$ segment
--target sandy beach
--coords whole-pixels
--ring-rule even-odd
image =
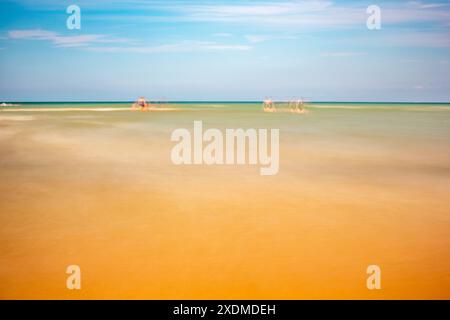
[[[65,106],[56,113],[54,107],[38,106],[39,112],[22,106],[0,112],[0,298],[113,299],[371,299],[450,298],[450,203],[447,195],[450,185],[450,113],[448,105],[349,105],[341,104],[308,106],[308,115],[262,113],[260,104],[240,104],[204,103],[171,105],[178,112],[131,112],[123,106],[101,106],[105,112],[88,112],[85,107]],[[190,128],[200,118],[207,128],[280,128],[280,170],[276,176],[260,176],[255,166],[175,166],[170,162],[171,132],[178,127]],[[80,265],[83,274],[82,291],[65,289],[65,268],[71,264]],[[377,263],[383,270],[383,290],[369,291],[366,287],[366,266]]]

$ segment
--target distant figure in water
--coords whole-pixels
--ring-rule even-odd
[[[263,111],[266,112],[274,112],[278,111],[276,110],[274,102],[269,98],[270,99],[265,99],[263,102]]]
[[[294,102],[290,103],[290,106],[291,112],[296,113],[306,113],[307,111],[304,107],[304,103],[302,99],[299,99]]]
[[[148,109],[149,108],[149,104],[144,97],[140,97],[132,106],[132,110],[134,110],[141,109],[139,110],[144,111]]]
[[[297,100],[296,103],[296,112],[298,113],[302,113],[304,110],[304,105],[303,100]]]

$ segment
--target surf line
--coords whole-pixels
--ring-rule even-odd
[[[209,165],[243,165],[247,164],[254,165],[260,165],[260,175],[276,175],[279,170],[279,129],[256,129],[252,128],[245,130],[241,128],[235,129],[225,129],[225,133],[216,128],[209,128],[203,132],[203,125],[202,121],[194,121],[193,128],[193,135],[187,128],[177,128],[171,133],[171,142],[179,142],[171,149],[171,161],[176,165],[200,165],[204,164]],[[268,131],[270,131],[270,141],[269,138]]]

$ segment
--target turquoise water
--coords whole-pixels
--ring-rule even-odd
[[[6,106],[0,106],[0,107],[5,108],[25,107],[28,108],[77,108],[75,107],[83,108],[90,107],[94,108],[105,107],[115,107],[117,108],[130,107],[133,101],[123,101],[119,102],[113,101],[110,102],[107,101],[103,102],[8,102]],[[321,107],[325,106],[342,107],[353,107],[376,108],[393,108],[416,107],[445,107],[450,108],[450,103],[418,103],[366,102],[309,102],[307,105],[311,107]],[[168,101],[166,102],[153,102],[157,105],[174,105],[182,107],[191,107],[206,108],[217,105],[231,107],[245,107],[252,108],[261,106],[261,102],[255,101],[233,101],[229,102],[219,101]],[[10,103],[14,106],[9,106]]]
[[[327,137],[331,139],[355,137],[364,137],[369,143],[383,137],[396,140],[400,143],[409,143],[411,138],[426,143],[441,141],[448,143],[450,135],[450,103],[399,103],[317,102],[307,103],[306,108],[310,113],[303,115],[290,113],[287,103],[277,103],[278,113],[263,113],[261,102],[171,102],[157,103],[156,107],[171,110],[159,112],[127,112],[133,102],[30,102],[28,103],[15,103],[11,106],[0,106],[4,118],[10,115],[32,115],[36,121],[58,119],[60,124],[72,126],[92,125],[94,120],[97,125],[105,124],[158,124],[163,131],[169,131],[178,126],[190,126],[194,120],[203,120],[206,126],[225,127],[268,127],[279,128],[286,133],[314,134],[323,139]],[[89,112],[90,109],[95,110],[112,111],[116,109],[123,112]],[[92,121],[80,120],[87,116]],[[65,112],[50,112],[54,109]]]
[[[15,126],[32,126],[37,130],[42,127],[51,130],[56,126],[76,130],[105,129],[119,131],[126,127],[139,130],[146,135],[160,135],[167,138],[173,130],[180,127],[191,128],[194,120],[202,120],[205,127],[228,128],[280,128],[281,139],[289,149],[300,145],[304,148],[309,145],[315,148],[326,148],[330,150],[361,149],[368,154],[377,150],[390,156],[402,149],[409,149],[410,153],[403,152],[402,156],[408,163],[425,152],[430,152],[430,159],[437,155],[440,168],[447,168],[450,151],[450,103],[374,103],[314,102],[306,104],[307,114],[292,114],[287,103],[276,103],[278,113],[263,113],[261,102],[171,102],[157,103],[156,106],[168,111],[130,112],[132,102],[43,102],[25,103],[4,107],[0,117],[4,120],[11,116],[24,116],[33,117],[33,121],[24,122]],[[90,112],[91,109],[103,112]],[[57,109],[61,112],[51,112]]]

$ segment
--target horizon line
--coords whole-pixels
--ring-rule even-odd
[[[390,103],[397,104],[450,104],[450,101],[357,101],[335,100],[315,100],[310,101],[306,100],[305,103],[359,103],[382,104]],[[44,101],[46,100],[38,101],[1,101],[0,106],[4,103],[10,104],[29,103],[47,103],[51,104],[64,103],[134,103],[136,100],[78,100]],[[261,103],[265,100],[147,100],[151,103],[219,103]],[[293,100],[286,100],[282,99],[278,100],[273,99],[274,102],[288,102]]]

